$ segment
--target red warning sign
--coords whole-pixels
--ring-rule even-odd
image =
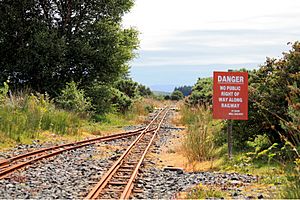
[[[223,119],[244,120],[248,120],[248,72],[214,72],[213,77],[213,119]]]

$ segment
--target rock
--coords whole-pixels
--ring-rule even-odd
[[[163,171],[175,171],[179,174],[183,174],[183,169],[181,168],[171,167],[167,166],[169,167],[165,167],[164,166]]]
[[[261,194],[259,194],[257,198],[259,199],[263,199],[265,197]]]
[[[234,196],[235,196],[235,197],[239,195],[237,194],[239,193],[235,192],[231,195]]]

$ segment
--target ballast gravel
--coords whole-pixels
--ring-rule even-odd
[[[135,137],[131,137],[131,139],[122,139],[98,144],[102,146],[121,146],[121,148],[110,152],[106,158],[99,158],[96,156],[102,153],[93,145],[62,153],[52,158],[38,162],[33,165],[12,174],[7,178],[0,180],[0,199],[73,199],[84,198],[92,188],[100,179],[103,174],[108,168],[125,149],[128,145]]]
[[[104,158],[98,156],[102,154],[103,149],[97,148],[97,144],[70,151],[64,153],[49,159],[41,161],[4,179],[0,180],[0,199],[83,199],[112,164],[121,154],[135,137],[132,137],[131,140],[123,139],[98,144],[102,147],[104,146],[108,147],[119,146],[119,148],[111,150]],[[228,181],[233,185],[233,193],[235,190],[234,184],[243,183],[248,183],[256,181],[256,177],[248,175],[221,173],[202,172],[198,173],[187,173],[180,169],[176,170],[167,168],[161,169],[157,168],[152,160],[146,157],[144,164],[146,168],[142,169],[136,182],[136,186],[144,192],[140,193],[134,193],[133,199],[171,199],[176,198],[176,194],[200,183],[207,185],[224,184],[224,187],[228,187]],[[170,120],[174,112],[170,112],[165,123],[162,126],[158,136],[151,149],[151,153],[160,153],[162,145],[166,145],[171,138],[179,137],[174,132],[182,130],[173,126]],[[37,142],[30,146],[25,145],[16,147],[13,151],[17,154],[24,152],[29,148],[42,148]],[[142,126],[128,126],[124,130],[134,130]],[[235,198],[247,198],[239,195],[238,191],[232,195]],[[8,158],[11,152],[3,153],[3,158]],[[50,143],[45,146],[50,146]]]

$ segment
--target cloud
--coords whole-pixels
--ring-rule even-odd
[[[199,76],[210,76],[213,70],[226,70],[229,68],[236,68],[246,67],[252,69],[257,67],[265,62],[266,57],[273,57],[277,58],[282,56],[282,52],[291,48],[286,43],[299,40],[300,31],[300,27],[299,23],[300,19],[300,1],[290,0],[253,0],[249,1],[233,0],[212,0],[208,1],[192,0],[153,0],[149,1],[143,0],[136,0],[136,5],[131,13],[125,16],[124,27],[135,26],[140,32],[141,48],[138,52],[140,56],[131,63],[132,67],[131,73],[135,80],[148,85],[155,81],[162,84],[179,84],[190,83],[192,79],[195,82]]]
[[[291,32],[284,30],[255,30],[247,29],[225,30],[197,30],[181,32],[177,34],[165,41],[161,42],[163,49],[151,50],[142,50],[139,52],[139,56],[134,62],[134,67],[144,67],[148,66],[153,67],[162,67],[168,65],[182,65],[182,67],[189,65],[204,65],[217,64],[262,63],[264,62],[266,57],[280,57],[282,52],[287,50],[289,47],[285,44],[290,41],[292,42],[296,40],[300,34],[300,26],[298,31]]]
[[[136,5],[131,13],[125,16],[124,26],[136,26],[141,33],[141,50],[147,50],[164,49],[161,43],[175,36],[178,32],[196,30],[216,30],[257,29],[270,30],[278,28],[284,30],[294,30],[300,19],[300,1],[290,0],[253,0],[249,1],[231,0],[212,0],[208,1],[192,0],[153,0],[149,1],[143,0],[136,0]]]

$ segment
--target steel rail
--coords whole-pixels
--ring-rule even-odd
[[[30,152],[10,158],[11,159],[2,160],[0,166],[2,169],[0,172],[0,179],[2,179],[6,177],[11,173],[14,171],[36,162],[40,160],[54,156],[64,152],[67,151],[79,148],[101,142],[109,141],[133,136],[140,134],[141,131],[145,131],[145,128],[144,128],[136,130],[122,133],[120,133],[91,139],[87,140],[85,140],[73,143],[70,143],[42,149]],[[12,163],[28,157],[34,156],[34,155],[38,156],[29,160],[14,164],[10,166],[6,167],[4,167]],[[53,151],[54,150],[58,150],[47,154],[44,154],[49,151]],[[150,130],[146,132],[149,132],[154,130]],[[64,148],[62,149],[59,148]],[[56,149],[61,149],[59,150]]]
[[[122,194],[121,195],[120,199],[128,199],[133,189],[133,183],[136,177],[137,177],[138,171],[145,157],[153,142],[157,134],[160,129],[162,123],[166,116],[168,112],[168,110],[164,115],[157,128],[154,132],[152,137],[140,159],[134,170],[134,171],[131,176]]]
[[[8,159],[0,160],[0,168],[3,166],[18,160],[34,155],[36,155],[43,152],[65,147],[70,146],[76,145],[89,142],[94,141],[100,140],[112,137],[121,135],[125,135],[142,131],[145,128],[143,128],[132,131],[113,134],[108,136],[104,136],[91,139],[84,140],[76,142],[59,145],[54,146],[46,148],[39,149],[15,156]]]
[[[160,126],[164,119],[168,111],[169,110],[165,107],[164,109],[160,111],[156,117],[151,121],[145,129],[145,130],[141,132],[139,136],[135,139],[127,149],[119,158],[113,165],[105,174],[100,180],[93,188],[89,193],[85,199],[94,199],[98,198],[99,195],[107,185],[113,176],[118,170],[121,166],[123,162],[126,157],[130,152],[136,144],[138,144],[141,139],[145,136],[147,130],[155,121],[164,110],[167,110],[160,122],[159,125],[153,132],[157,133],[158,129],[159,131]],[[149,149],[148,147],[147,150]]]

